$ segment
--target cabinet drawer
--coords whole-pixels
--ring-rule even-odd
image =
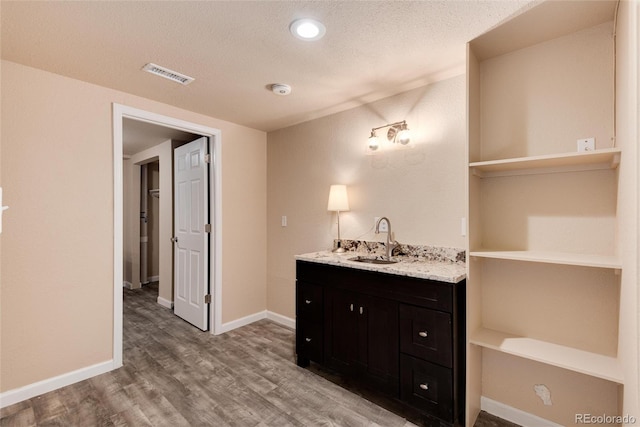
[[[313,360],[321,363],[323,359],[323,328],[322,323],[318,322],[306,321],[303,319],[298,319],[296,327],[296,352],[298,356]]]
[[[297,294],[296,315],[301,318],[306,319],[316,319],[321,321],[323,314],[323,290],[322,286],[299,281],[297,285]]]
[[[452,331],[451,314],[405,304],[400,304],[400,346],[401,352],[439,364],[449,368],[453,368],[452,351]]]
[[[452,370],[443,367],[426,361],[402,354],[400,367],[401,399],[420,410],[438,417],[449,422],[453,422],[453,401]]]

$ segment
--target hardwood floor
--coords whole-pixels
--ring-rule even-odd
[[[137,290],[124,290],[124,366],[119,369],[7,407],[0,412],[1,426],[268,426],[413,426],[410,422],[308,370],[297,367],[294,361],[294,332],[267,320],[260,321],[219,336],[200,331],[173,315],[171,311],[156,304],[157,287],[150,286]]]

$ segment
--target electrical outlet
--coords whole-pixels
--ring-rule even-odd
[[[378,231],[384,233],[388,232],[388,223],[385,219],[385,221],[380,222],[379,226]],[[381,217],[374,217],[374,229],[376,224],[377,224]]]
[[[590,138],[577,139],[577,151],[580,152],[586,152],[595,151],[595,138],[592,137]]]
[[[287,216],[282,216],[281,219],[281,226],[283,227],[287,227]]]

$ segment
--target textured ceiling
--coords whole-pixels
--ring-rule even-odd
[[[463,72],[466,42],[533,4],[532,0],[398,1],[89,1],[68,2],[3,1],[1,5],[2,58],[11,61],[119,90],[265,131],[277,129],[363,104]],[[294,38],[287,29],[291,21],[301,17],[311,17],[322,21],[327,29],[325,37],[317,42],[307,42]],[[182,86],[139,70],[150,61],[196,78],[190,86]],[[284,97],[274,95],[267,87],[273,83],[286,83],[293,87],[292,95]]]

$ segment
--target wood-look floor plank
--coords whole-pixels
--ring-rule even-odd
[[[123,367],[119,369],[5,408],[0,411],[0,427],[63,426],[161,426],[300,427],[319,426],[360,427],[410,427],[414,424],[306,369],[299,368],[295,363],[295,332],[265,319],[216,337],[198,330],[156,303],[157,285],[136,290],[124,290],[124,314]]]

